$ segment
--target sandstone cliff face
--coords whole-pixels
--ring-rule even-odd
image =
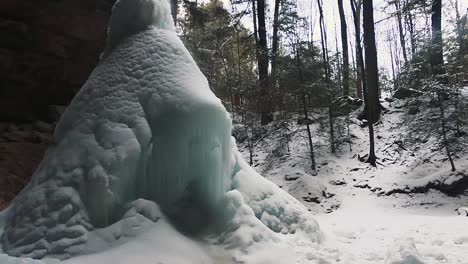
[[[48,118],[47,113],[48,105],[67,105],[86,79],[97,62],[105,41],[107,22],[114,0],[1,0],[0,6],[0,120],[27,121]]]
[[[85,81],[97,63],[105,43],[107,25],[111,9],[116,0],[0,0],[0,210],[7,205],[28,181],[41,159],[47,146],[50,142],[54,124],[58,117],[56,105],[66,106]],[[38,119],[47,123],[37,123]]]

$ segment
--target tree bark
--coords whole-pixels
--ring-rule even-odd
[[[357,0],[350,0],[353,15],[355,30],[356,59],[357,67],[357,94],[358,98],[363,98],[363,94],[365,90],[365,72],[363,60],[361,41],[360,19],[361,15],[361,0],[355,1]]]
[[[311,168],[314,172],[316,168],[316,166],[312,136],[311,131],[309,123],[308,110],[306,96],[306,94],[303,87],[303,77],[301,61],[301,57],[299,51],[299,43],[295,43],[297,44],[293,48],[296,54],[296,65],[298,73],[299,78],[299,82],[301,86],[302,93],[301,94],[303,110],[304,118],[306,124],[306,128],[308,139],[310,151],[311,164]]]
[[[397,15],[397,20],[399,31],[400,42],[402,50],[403,57],[406,64],[408,62],[406,50],[405,40],[404,33],[404,29],[402,25],[402,15],[400,7],[400,3],[399,0],[397,0],[394,2],[395,6]]]
[[[442,1],[440,0],[433,0],[432,5],[432,14],[431,18],[432,26],[432,30],[431,53],[431,61],[432,71],[434,75],[438,80],[446,83],[447,82],[446,78],[442,76],[445,72],[443,57],[443,44],[441,26],[441,19],[442,11],[441,13]]]
[[[343,88],[343,95],[348,96],[349,94],[349,65],[348,46],[347,27],[345,15],[343,5],[343,0],[338,0],[338,6],[341,24],[341,38],[342,42],[343,72],[343,84],[342,82]]]
[[[397,89],[397,82],[396,78],[395,65],[393,52],[392,41],[390,33],[388,33],[388,39],[390,54],[391,64],[392,74],[393,86],[393,90],[396,91]]]
[[[279,12],[280,8],[281,0],[275,0],[274,14],[273,25],[272,46],[271,59],[271,79],[274,87],[276,88],[276,87],[277,79],[276,81],[277,73],[277,61],[278,45],[279,41],[278,37],[279,25]]]
[[[174,23],[174,25],[177,25],[177,21],[178,5],[178,0],[171,0],[171,13]]]
[[[330,139],[331,153],[335,153],[334,135],[333,114],[333,110],[331,102],[331,82],[330,75],[328,51],[327,44],[327,39],[324,21],[323,11],[322,4],[322,0],[317,0],[319,10],[320,18],[320,23],[321,43],[323,60],[323,64],[325,75],[325,79],[327,86],[328,109],[329,119],[330,135]]]
[[[260,93],[259,104],[260,108],[261,120],[261,124],[265,125],[273,121],[273,113],[271,103],[271,98],[269,88],[269,80],[268,71],[269,61],[268,57],[267,36],[266,31],[265,8],[265,0],[257,0],[257,11],[258,33],[258,44],[257,48],[259,52],[258,63],[258,68],[260,87]]]
[[[335,24],[335,45],[336,51],[335,56],[337,64],[337,79],[338,87],[341,91],[343,87],[342,76],[343,65],[341,61],[339,52],[338,41],[336,23]],[[342,94],[344,95],[344,91]],[[331,66],[330,67],[331,69]],[[349,91],[349,88],[348,89]]]
[[[363,21],[364,35],[365,55],[367,96],[366,100],[369,129],[370,148],[367,162],[374,166],[376,165],[376,161],[374,135],[373,124],[379,120],[380,114],[379,90],[378,75],[377,50],[376,50],[374,26],[373,9],[373,0],[363,0],[363,15],[364,13]]]
[[[405,16],[405,23],[407,27],[408,31],[410,35],[411,50],[411,54],[414,55],[416,51],[416,45],[415,34],[414,29],[413,16],[411,13],[411,8],[410,8],[408,0],[404,0],[404,5],[403,9]]]
[[[444,113],[443,101],[442,99],[439,91],[437,91],[437,96],[439,104],[439,108],[441,116],[441,124],[443,136],[444,144],[444,148],[445,146],[447,156],[451,165],[451,170],[454,171],[456,170],[451,154],[446,134],[445,114]]]

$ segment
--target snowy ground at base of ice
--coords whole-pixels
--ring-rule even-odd
[[[434,166],[414,167],[410,155],[403,150],[399,162],[381,164],[374,168],[358,161],[355,155],[367,153],[366,131],[353,123],[350,132],[355,135],[351,152],[345,150],[347,146],[343,147],[340,154],[334,156],[327,153],[326,134],[316,140],[318,176],[313,176],[307,165],[307,145],[304,138],[293,139],[289,146],[290,152],[265,172],[270,156],[266,152],[258,152],[256,169],[264,172],[265,177],[301,201],[313,213],[307,216],[318,221],[322,233],[320,243],[314,243],[302,229],[292,231],[274,224],[285,222],[271,211],[282,208],[274,205],[285,203],[283,195],[268,200],[276,188],[241,162],[246,173],[240,173],[238,181],[241,195],[236,191],[228,193],[231,215],[236,228],[223,234],[211,235],[197,239],[185,237],[163,220],[154,222],[145,219],[146,226],[128,238],[113,244],[102,243],[94,249],[97,253],[70,259],[66,263],[74,264],[101,263],[179,263],[208,263],[221,264],[247,263],[313,263],[328,264],[339,263],[356,264],[434,264],[439,263],[468,264],[468,217],[458,214],[456,209],[468,205],[467,195],[449,197],[436,190],[419,193],[385,195],[381,190],[391,190],[397,185],[403,186],[408,185],[420,186],[435,179],[446,171],[448,164],[431,162]],[[393,132],[404,133],[403,128],[399,128],[402,117],[392,106],[386,105],[390,112],[384,115],[381,123],[376,129],[379,139],[377,143],[377,155],[383,156],[381,151],[395,140]],[[0,254],[0,263],[11,264],[55,264],[58,260],[46,259],[42,261],[13,258]],[[433,160],[441,160],[444,154],[427,150],[436,154]],[[241,144],[241,154],[248,160],[246,148]],[[455,160],[458,167],[463,167],[463,157]],[[116,235],[115,228],[109,228],[105,233]],[[265,143],[273,145],[274,138],[267,138]],[[414,174],[415,168],[421,170]],[[270,232],[274,229],[282,232]]]
[[[311,126],[314,139],[315,155],[317,166],[316,172],[310,169],[309,148],[304,128],[297,125],[296,121],[300,116],[294,116],[289,122],[289,132],[296,131],[287,145],[279,143],[283,132],[274,127],[268,130],[269,135],[256,142],[253,159],[256,170],[302,202],[314,215],[332,246],[338,248],[340,256],[335,260],[322,263],[366,263],[399,264],[468,263],[468,218],[462,209],[457,209],[468,205],[468,197],[466,192],[452,197],[428,187],[442,182],[448,184],[460,179],[460,175],[452,174],[443,148],[434,135],[424,139],[424,133],[416,134],[414,125],[431,126],[438,130],[437,108],[427,108],[419,104],[420,113],[413,115],[407,115],[407,107],[414,103],[414,99],[392,101],[381,101],[386,109],[380,123],[375,127],[376,135],[376,152],[380,162],[375,169],[357,159],[368,153],[367,129],[359,127],[359,121],[354,118],[356,112],[350,114],[350,134],[352,139],[351,152],[348,143],[344,142],[338,149],[337,154],[330,153],[327,119],[320,119],[327,113],[319,112],[310,113],[314,121]],[[454,146],[458,146],[455,157],[457,172],[468,176],[468,155],[464,136]],[[240,148],[245,160],[249,160],[248,141],[240,142]],[[417,98],[424,103],[429,98]],[[346,137],[346,128],[340,136]]]
[[[344,261],[338,263],[363,263],[408,264],[463,263],[468,263],[468,218],[464,216],[459,216],[453,211],[442,208],[438,211],[421,208],[394,208],[381,203],[378,199],[372,196],[369,191],[364,190],[348,197],[342,204],[340,209],[332,213],[313,216],[320,222],[322,228],[336,237],[336,246],[342,252]]]

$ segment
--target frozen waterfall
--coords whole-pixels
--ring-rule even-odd
[[[295,255],[290,249],[292,241],[309,250],[319,242],[321,237],[317,223],[309,216],[306,208],[278,187],[258,174],[243,161],[231,136],[231,119],[221,102],[211,91],[207,81],[174,30],[168,0],[118,0],[113,9],[108,34],[108,41],[101,60],[57,124],[53,142],[31,180],[6,211],[0,213],[0,232],[1,240],[0,263],[16,263],[16,257],[29,263],[26,257],[39,258],[69,259],[69,263],[116,263],[134,263],[135,258],[159,263],[211,263],[210,256],[191,235],[178,230],[176,220],[182,221],[182,225],[193,222],[195,227],[211,226],[213,219],[224,224],[208,239],[219,252],[227,252],[243,263],[269,263],[277,257],[266,252],[276,250],[277,254]],[[253,252],[261,257],[246,255],[245,252]],[[178,254],[180,247],[186,255]]]
[[[205,78],[174,31],[167,1],[137,0],[120,0],[115,5],[110,24],[107,54],[90,76],[61,119],[55,132],[53,145],[34,174],[30,183],[15,200],[10,210],[2,240],[4,251],[11,255],[39,258],[48,255],[69,255],[72,247],[86,242],[86,233],[94,228],[107,226],[119,220],[125,212],[126,204],[140,197],[154,201],[164,210],[170,209],[181,200],[186,200],[211,213],[219,206],[228,185],[230,154],[230,118],[220,101],[211,91]],[[60,237],[66,237],[70,240],[64,245]]]

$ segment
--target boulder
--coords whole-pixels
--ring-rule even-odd
[[[419,109],[417,106],[410,106],[408,110],[408,114],[410,115],[414,115],[418,113],[419,113],[420,110]]]
[[[419,96],[423,94],[423,92],[414,89],[408,88],[400,88],[394,93],[393,97],[399,99],[404,99],[416,96]]]
[[[332,102],[333,110],[333,115],[336,116],[341,116],[349,114],[352,111],[359,108],[361,106],[362,106],[364,101],[362,99],[350,97],[351,96],[345,96],[337,98],[335,101]]]

